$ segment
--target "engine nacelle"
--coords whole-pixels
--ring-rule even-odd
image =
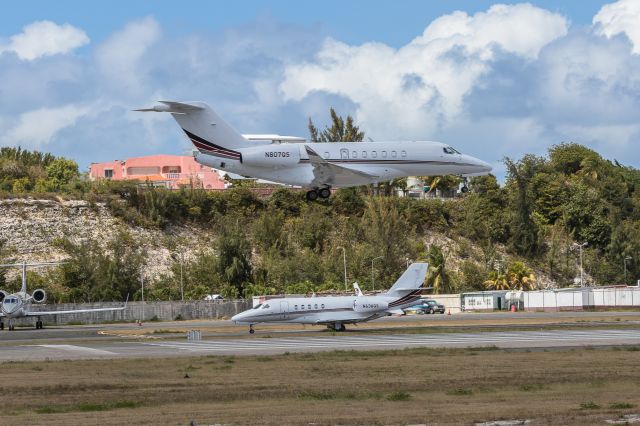
[[[270,145],[263,145],[239,150],[242,155],[242,163],[249,166],[268,167],[276,167],[291,166],[300,162],[300,148],[298,144],[272,144]]]
[[[357,312],[373,312],[388,309],[388,302],[383,301],[378,297],[374,297],[366,296],[364,297],[358,297],[354,302],[354,310]]]
[[[44,303],[46,300],[46,292],[42,289],[38,289],[33,292],[32,297],[34,302],[39,303]]]
[[[9,294],[4,291],[0,290],[0,302],[2,302],[6,296],[9,296],[7,295]]]

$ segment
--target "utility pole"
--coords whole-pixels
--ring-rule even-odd
[[[584,242],[580,244],[574,242],[574,246],[575,246],[579,247],[580,259],[580,286],[584,288],[583,273],[583,247],[587,246],[589,244],[586,242]]]
[[[372,291],[375,291],[374,276],[374,262],[375,260],[384,258],[384,256],[379,256],[371,260],[371,269],[372,287]]]
[[[344,247],[340,246],[338,248],[343,250],[344,271],[344,276],[345,292],[349,291],[348,290],[347,283],[347,275],[346,256],[346,251]]]
[[[178,260],[179,258],[180,266],[180,285],[181,301],[184,302],[184,296],[183,275],[183,253],[181,252],[177,254],[175,253],[171,254],[171,256],[174,260]]]
[[[631,260],[631,257],[629,256],[625,256],[623,260],[624,266],[624,282],[626,286],[627,284],[627,267],[626,265],[628,260]]]

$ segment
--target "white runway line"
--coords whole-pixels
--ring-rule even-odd
[[[41,347],[51,349],[56,349],[65,351],[76,352],[81,352],[86,354],[101,355],[118,355],[114,352],[86,347],[71,345],[63,345],[45,344],[40,345],[29,345],[32,346]]]
[[[217,340],[194,342],[179,342],[175,341],[161,342],[145,342],[144,345],[148,345],[192,352],[203,352],[256,351],[284,349],[347,349],[360,348],[421,346],[438,347],[449,345],[484,346],[505,343],[536,343],[542,345],[548,343],[560,341],[587,345],[596,342],[605,343],[612,340],[626,340],[626,343],[640,343],[640,333],[633,330],[603,330],[579,331],[558,331],[458,334],[412,335],[367,336],[344,336],[309,338],[277,338],[230,340]]]

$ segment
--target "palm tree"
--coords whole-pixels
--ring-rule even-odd
[[[433,294],[444,294],[452,292],[451,281],[445,266],[445,257],[440,247],[436,245],[431,245],[427,256],[429,267],[426,279],[427,287],[433,287]]]
[[[507,290],[511,289],[511,284],[509,280],[507,275],[501,272],[491,272],[491,279],[487,280],[483,283],[487,289],[492,290]]]

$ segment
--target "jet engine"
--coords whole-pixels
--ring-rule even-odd
[[[383,301],[378,297],[368,297],[358,297],[354,302],[354,310],[357,312],[372,312],[384,310],[388,308],[388,302]]]
[[[37,303],[44,303],[46,300],[46,292],[42,289],[38,289],[33,292],[32,296],[33,300]]]
[[[0,290],[0,301],[1,303],[4,299],[4,298],[9,294],[4,291]]]
[[[263,145],[239,150],[242,155],[242,163],[249,166],[268,167],[276,167],[291,166],[299,163],[300,159],[300,152],[298,144],[272,144],[270,145]]]

